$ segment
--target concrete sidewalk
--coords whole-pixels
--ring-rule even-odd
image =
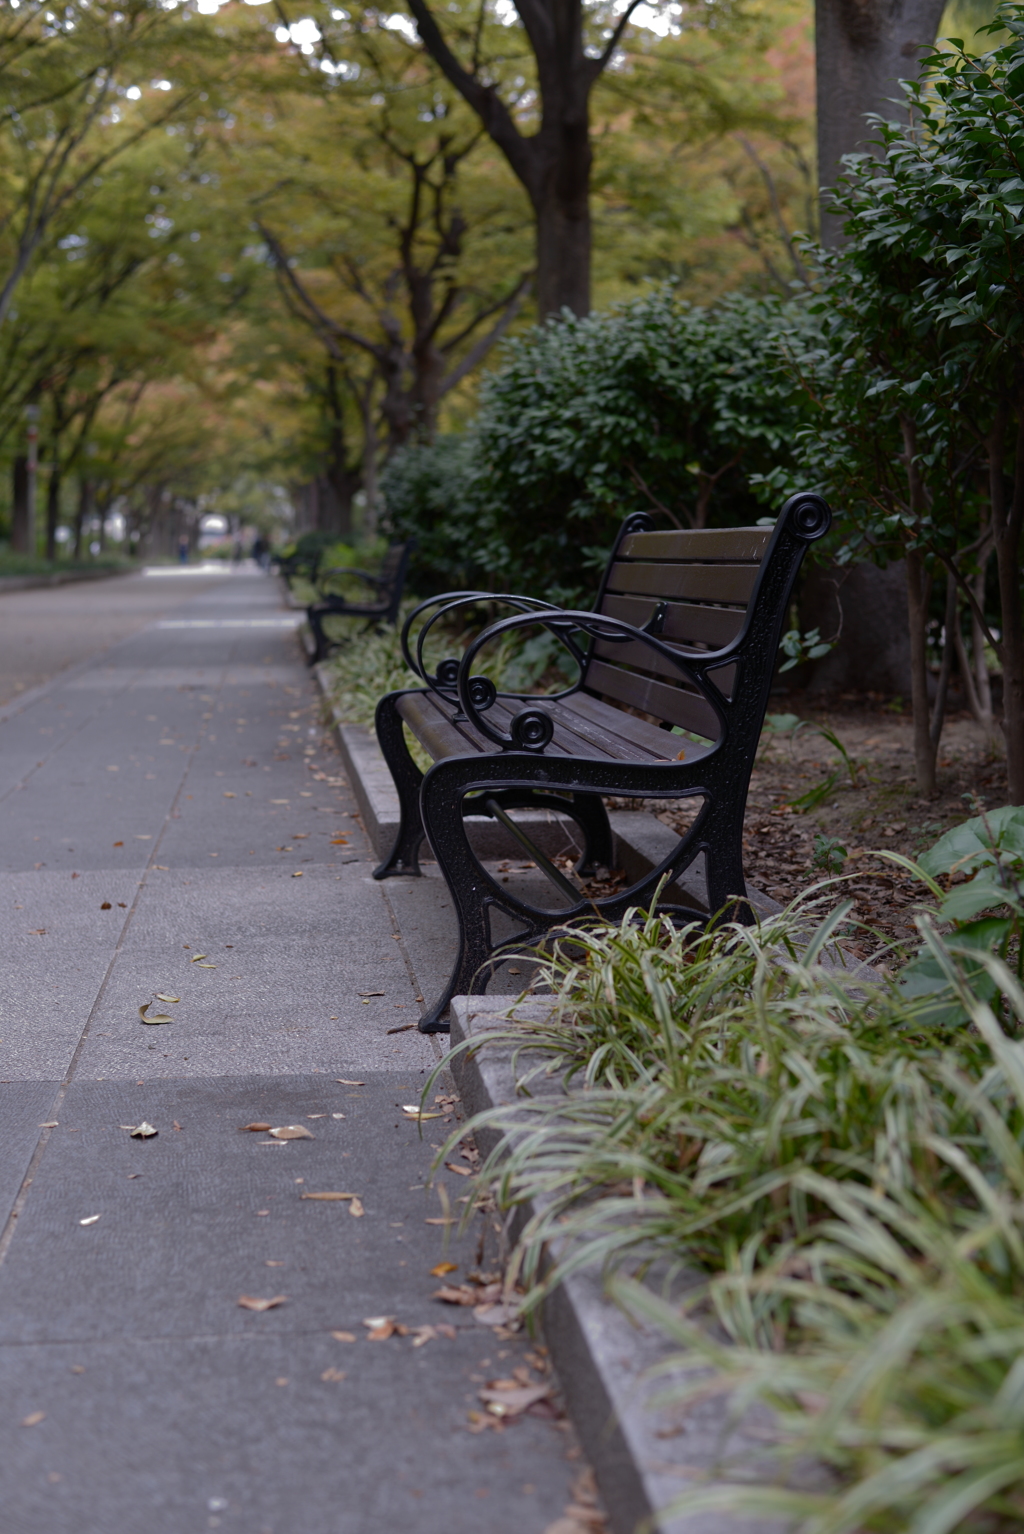
[[[0,628],[19,629],[12,603],[46,655],[0,725],[0,799],[4,968],[0,1004],[0,1530],[12,1534],[185,1534],[214,1527],[246,1534],[354,1534],[410,1526],[420,1534],[539,1534],[562,1513],[581,1464],[565,1424],[528,1416],[501,1431],[468,1431],[481,1384],[519,1369],[539,1379],[528,1338],[498,1336],[466,1311],[433,1302],[431,1268],[445,1259],[471,1270],[480,1229],[445,1248],[445,1207],[423,1182],[450,1120],[410,1123],[400,1105],[416,1102],[438,1046],[414,1031],[392,1032],[418,1017],[422,958],[443,966],[443,906],[398,928],[404,882],[374,884],[372,861],[276,583],[252,571],[140,587],[143,577],[3,599]],[[389,1315],[410,1328],[450,1324],[455,1337],[366,1339],[365,1319]],[[304,1125],[314,1137],[280,1143],[240,1125]],[[354,1218],[349,1203],[302,1199],[315,1191],[354,1192],[366,1212]],[[238,1306],[239,1296],[287,1299],[262,1314]],[[174,1020],[146,1028],[137,1011],[145,1002]],[[446,1198],[457,1211],[464,1180],[446,1173]],[[144,1119],[160,1131],[148,1141],[127,1132]]]

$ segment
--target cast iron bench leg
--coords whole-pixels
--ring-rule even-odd
[[[381,698],[376,708],[376,735],[399,795],[400,815],[399,830],[390,854],[375,870],[373,877],[380,880],[393,876],[420,876],[418,855],[425,834],[420,809],[420,789],[424,776],[409,752],[404,733],[402,717],[397,713],[396,700],[402,693],[392,693]]]

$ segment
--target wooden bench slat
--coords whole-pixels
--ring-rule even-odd
[[[635,563],[616,561],[610,570],[607,591],[680,599],[697,599],[701,601],[746,604],[750,599],[758,573],[758,567],[751,565],[725,564],[720,565]]]
[[[587,689],[613,698],[670,723],[714,739],[719,735],[718,718],[711,706],[695,694],[637,673],[627,672],[596,658],[589,666],[585,685]]]
[[[730,643],[740,633],[746,613],[738,609],[669,602],[660,637],[671,641],[718,649]],[[603,599],[600,611],[639,628],[646,627],[659,605],[658,598],[610,594]]]
[[[616,643],[612,641],[598,641],[595,645],[595,655],[613,664],[625,666],[661,677],[666,677],[688,692],[697,696],[695,690],[670,660],[651,647],[640,642]],[[715,683],[724,693],[729,694],[735,677],[735,666],[722,666],[714,674]],[[680,647],[680,654],[685,654],[684,648]]]
[[[641,746],[649,751],[653,759],[672,762],[680,759],[679,751],[685,748],[687,762],[705,754],[712,748],[713,740],[704,745],[688,739],[682,740],[672,733],[634,715],[625,713],[616,706],[585,692],[578,692],[559,706],[565,711],[582,715],[611,732],[620,730],[626,746]]]
[[[638,533],[625,537],[618,551],[618,557],[626,559],[751,561],[759,564],[774,529],[756,528],[673,530]]]

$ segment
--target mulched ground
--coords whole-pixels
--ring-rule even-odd
[[[921,799],[915,789],[910,714],[872,698],[846,695],[826,708],[806,708],[792,695],[772,702],[772,712],[792,711],[808,722],[795,736],[773,739],[762,748],[752,779],[743,835],[747,881],[784,905],[826,874],[815,854],[816,838],[834,838],[845,851],[843,895],[857,900],[853,917],[878,933],[860,933],[845,945],[861,959],[879,958],[882,947],[914,939],[913,910],[928,894],[920,884],[875,854],[879,849],[894,850],[915,858],[948,829],[975,814],[970,795],[991,809],[1006,802],[1005,762],[987,756],[980,731],[969,714],[953,714],[945,724],[939,758],[939,791],[935,799]],[[692,804],[646,804],[674,829],[685,826],[696,812]],[[837,784],[820,804],[804,811],[791,804],[839,771]],[[853,782],[839,753],[811,727],[823,723],[841,740],[857,771]]]

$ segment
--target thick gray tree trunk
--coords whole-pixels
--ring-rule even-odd
[[[868,149],[872,131],[864,115],[875,111],[895,121],[905,115],[898,81],[916,77],[920,60],[934,42],[946,0],[815,0],[816,31],[818,177],[821,188],[833,187],[842,171],[842,155]],[[825,246],[837,246],[842,240],[841,219],[828,212],[828,196],[822,198],[821,237]]]

